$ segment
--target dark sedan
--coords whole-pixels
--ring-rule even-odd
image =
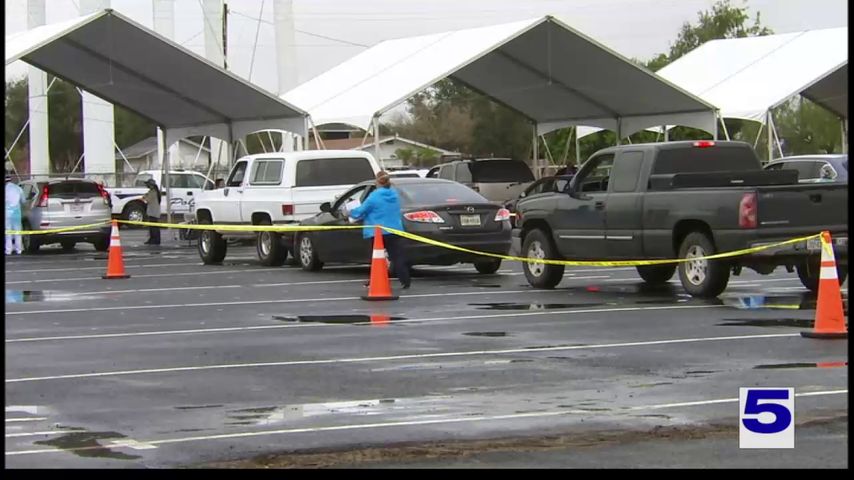
[[[392,180],[392,188],[396,189],[401,199],[405,231],[439,241],[478,251],[507,255],[511,245],[511,231],[509,211],[490,202],[473,190],[457,182],[428,178],[398,178]],[[295,241],[295,256],[303,269],[311,271],[321,269],[325,263],[370,263],[372,254],[372,240],[363,238],[361,229],[297,233]],[[500,259],[474,255],[413,241],[405,240],[407,257],[411,265],[452,265],[458,263],[473,263],[478,272],[487,274],[497,272],[501,263]],[[351,225],[344,206],[356,200],[363,202],[376,186],[373,182],[362,182],[332,202],[321,205],[321,213],[303,221],[300,225]]]

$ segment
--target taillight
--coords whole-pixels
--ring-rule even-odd
[[[694,147],[701,148],[705,148],[712,147],[716,144],[715,143],[714,141],[705,140],[701,140],[699,141],[695,141],[693,144]]]
[[[411,212],[404,214],[404,218],[408,220],[413,222],[426,223],[444,223],[444,220],[436,212],[430,211],[417,211],[415,212]]]
[[[46,207],[48,206],[49,194],[49,188],[46,184],[43,188],[40,199],[38,205],[38,207]]]
[[[282,204],[282,214],[285,215],[293,215],[294,211],[294,206],[291,204]]]
[[[504,221],[509,221],[511,215],[509,210],[505,208],[500,208],[502,209],[499,209],[495,217],[495,221],[497,222]]]
[[[739,210],[739,226],[742,228],[757,228],[757,196],[755,192],[753,193],[745,193],[740,201]]]
[[[110,204],[109,194],[104,187],[100,184],[96,184],[99,192],[104,201],[106,205]]]

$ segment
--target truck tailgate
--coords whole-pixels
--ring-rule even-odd
[[[827,229],[835,230],[842,226],[846,226],[847,218],[847,185],[839,183],[825,183],[821,184],[803,184],[784,186],[777,186],[757,187],[758,197],[758,219],[760,228],[779,227],[801,227],[805,233],[816,233],[820,230]]]

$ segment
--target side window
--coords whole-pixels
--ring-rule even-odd
[[[282,160],[257,160],[252,167],[252,173],[250,177],[250,183],[254,185],[276,185],[281,184],[284,161]]]
[[[771,170],[778,171],[783,169],[784,165],[785,164],[781,162],[779,163],[771,164],[766,167],[765,169],[767,170]]]
[[[350,190],[346,192],[340,197],[338,199],[333,206],[333,211],[338,211],[347,203],[354,200],[358,200],[362,201],[363,193],[364,195],[367,186],[363,185]]]
[[[169,177],[170,184],[170,188],[190,188],[189,184],[187,180],[190,175],[184,174],[170,174]]]
[[[242,185],[245,174],[246,173],[247,163],[246,161],[241,161],[236,164],[231,173],[226,183],[226,187],[238,187]]]
[[[295,187],[344,185],[352,185],[367,180],[373,179],[375,176],[369,160],[363,157],[353,158],[330,158],[306,159],[298,161],[296,168],[296,176]]]
[[[470,163],[463,162],[456,164],[455,179],[456,181],[462,183],[472,183],[473,179],[469,164]]]
[[[603,154],[586,162],[582,170],[579,174],[577,180],[579,186],[578,191],[591,193],[594,192],[603,192],[607,191],[610,174],[614,161],[614,154]]]
[[[438,178],[450,180],[454,180],[454,164],[447,164],[449,165],[444,165],[440,167]]]
[[[203,189],[206,179],[200,175],[192,174],[187,176],[188,188],[199,189]]]
[[[637,151],[627,151],[621,153],[617,159],[612,170],[614,178],[612,184],[612,192],[618,193],[621,192],[635,192],[643,161],[643,152]]]
[[[145,182],[149,179],[153,178],[153,176],[149,174],[139,174],[135,179],[134,183],[134,187],[141,188],[147,188]]]

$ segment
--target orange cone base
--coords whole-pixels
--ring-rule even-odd
[[[825,339],[848,339],[848,332],[843,332],[823,333],[817,332],[805,331],[801,332],[801,336],[806,338]]]
[[[111,275],[106,275],[102,276],[102,279],[125,279],[130,278],[130,275],[124,274],[126,275],[115,275],[109,276]]]
[[[398,300],[400,296],[393,295],[391,296],[361,296],[362,301],[363,300],[370,301],[379,301]]]

